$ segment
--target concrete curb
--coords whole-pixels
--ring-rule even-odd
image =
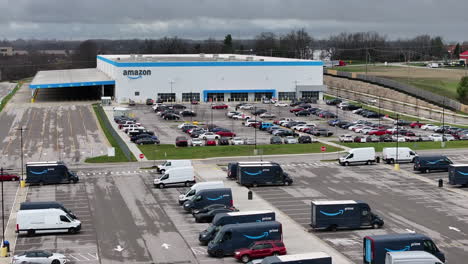
[[[5,229],[5,240],[10,242],[10,252],[8,257],[4,258],[0,258],[0,264],[7,264],[11,263],[12,255],[14,251],[16,246],[17,234],[15,233],[16,227],[16,223],[17,213],[22,202],[26,201],[27,191],[28,193],[28,187],[21,188],[19,185],[12,208]]]

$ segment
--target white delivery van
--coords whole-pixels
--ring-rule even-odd
[[[47,209],[25,210],[19,210],[17,216],[16,232],[20,234],[23,233],[27,233],[27,235],[32,236],[38,233],[48,233],[63,232],[76,233],[80,231],[81,227],[81,222],[69,215],[61,209],[53,208]]]
[[[355,148],[348,151],[344,156],[339,158],[339,164],[345,166],[355,163],[368,164],[374,163],[376,158],[375,154],[375,150],[374,147],[368,147],[364,148]]]
[[[443,262],[436,257],[430,253],[425,251],[401,251],[399,252],[387,252],[385,262],[385,264],[443,264]]]
[[[191,167],[192,165],[192,161],[190,160],[167,160],[162,164],[157,166],[157,168],[158,172],[164,174],[164,172],[172,168],[181,167]]]
[[[158,188],[163,188],[167,185],[171,185],[182,184],[186,186],[186,187],[190,186],[195,183],[195,177],[194,170],[192,166],[188,167],[178,167],[169,169],[164,172],[163,175],[158,178],[157,177],[154,181],[154,186]]]
[[[192,197],[196,194],[201,190],[206,189],[215,189],[224,188],[224,183],[221,181],[210,181],[208,182],[202,182],[194,184],[188,191],[184,194],[179,195],[179,205],[183,205],[184,202]]]
[[[396,163],[394,162],[398,159],[398,162],[413,162],[415,157],[418,156],[414,151],[407,147],[399,147],[398,150],[398,158],[397,156],[397,148],[395,147],[386,147],[388,148],[383,148],[382,156],[382,160],[389,164],[392,163]]]

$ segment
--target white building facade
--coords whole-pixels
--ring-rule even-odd
[[[318,100],[322,100],[327,87],[323,85],[323,63],[319,61],[227,54],[183,54],[179,55],[98,55],[97,60],[97,69],[108,75],[115,82],[114,95],[115,100],[119,102],[126,102],[130,99],[140,103],[149,98],[156,99],[160,98],[165,101],[252,101],[264,98],[276,98],[280,100],[290,100],[294,98],[310,98]]]

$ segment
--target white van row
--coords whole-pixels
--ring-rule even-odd
[[[379,157],[376,156],[375,149],[374,147],[367,147],[363,148],[357,148],[351,149],[343,156],[339,158],[339,164],[345,166],[353,164],[372,164],[378,161]],[[398,162],[413,162],[418,155],[416,152],[407,147],[398,147],[400,148],[392,147],[383,148],[382,156],[382,160],[388,164]]]

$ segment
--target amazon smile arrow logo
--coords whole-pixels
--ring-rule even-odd
[[[265,238],[269,236],[269,232],[265,232],[261,235],[257,236],[249,236],[244,234],[245,237],[251,239],[260,239]]]
[[[262,174],[262,171],[261,170],[257,172],[250,172],[244,171],[245,174],[249,175],[254,176]]]
[[[342,215],[344,214],[344,210],[339,210],[339,211],[335,213],[331,213],[325,212],[320,210],[320,214],[321,213],[324,215],[329,216],[333,216]]]

